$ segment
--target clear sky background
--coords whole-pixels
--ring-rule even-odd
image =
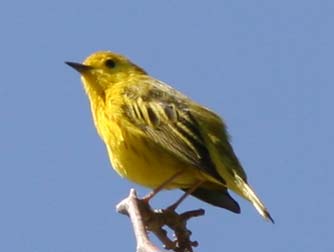
[[[89,105],[77,73],[67,66],[63,61],[80,61],[96,50],[112,50],[126,55],[154,76],[172,85],[197,101],[211,108],[224,117],[229,127],[235,149],[248,174],[250,182],[266,204],[276,221],[275,225],[264,222],[249,203],[236,196],[242,208],[242,215],[237,215],[205,204],[193,198],[188,198],[179,210],[187,210],[201,207],[206,209],[206,215],[189,222],[193,239],[200,241],[199,251],[334,251],[333,236],[334,190],[332,184],[333,177],[334,121],[333,116],[334,66],[334,2],[329,0],[315,1],[304,0],[258,1],[180,1],[176,0],[164,1],[149,0],[133,1],[13,1],[0,2],[0,57],[0,251],[53,252],[87,251],[135,251],[135,243],[129,219],[115,212],[115,205],[128,194],[131,187],[138,189],[140,195],[144,195],[148,190],[132,184],[121,178],[111,169],[104,145],[97,135],[92,122]],[[160,194],[152,203],[157,207],[164,207],[174,201],[181,193],[174,191]]]

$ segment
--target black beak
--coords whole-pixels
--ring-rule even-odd
[[[79,63],[71,62],[65,62],[65,63],[73,68],[80,73],[83,73],[88,71],[92,69],[92,67],[90,66],[84,65]]]

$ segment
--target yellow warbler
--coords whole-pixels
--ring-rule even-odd
[[[268,220],[273,221],[267,209],[248,184],[246,175],[229,142],[229,137],[224,123],[220,117],[205,107],[195,102],[163,82],[151,77],[141,68],[122,55],[107,51],[101,51],[90,55],[82,64],[70,62],[65,62],[81,74],[81,79],[90,102],[94,122],[98,132],[105,144],[113,167],[119,175],[141,185],[155,189],[162,185],[164,189],[173,189],[178,188],[186,191],[192,188],[191,195],[213,205],[224,208],[236,213],[240,213],[240,208],[238,204],[229,194],[226,189],[230,189],[252,203],[261,216]]]

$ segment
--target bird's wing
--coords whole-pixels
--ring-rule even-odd
[[[222,166],[217,165],[217,170],[219,174],[223,177],[223,173],[227,173],[232,174],[237,173],[246,183],[247,179],[246,174],[241,165],[230,143],[230,138],[225,125],[221,118],[217,115],[211,111],[197,104],[193,104],[191,108],[191,112],[196,120],[201,130],[204,141],[210,153],[212,159],[216,163],[222,164]]]
[[[212,160],[200,127],[188,106],[181,100],[185,97],[176,97],[168,92],[161,93],[156,91],[154,95],[146,97],[134,95],[126,102],[127,106],[125,110],[128,116],[130,123],[134,124],[138,130],[138,127],[150,141],[153,141],[161,148],[194,167],[196,167],[200,169],[225,185],[225,181],[218,172]],[[129,96],[133,95],[128,92]]]

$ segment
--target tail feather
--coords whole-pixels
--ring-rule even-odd
[[[265,220],[270,220],[273,224],[274,222],[274,221],[266,207],[264,205],[255,193],[254,191],[246,182],[242,181],[243,182],[239,184],[243,193],[243,196],[251,202],[258,212]]]
[[[259,198],[255,193],[253,189],[248,185],[246,181],[237,174],[236,173],[234,174],[235,180],[235,185],[234,189],[237,189],[236,192],[251,202],[258,212],[265,220],[269,220],[273,223],[275,222],[274,221],[266,207],[264,205]]]
[[[191,193],[191,195],[199,199],[215,206],[224,208],[231,211],[235,213],[240,213],[240,208],[238,204],[228,193],[226,188],[223,188],[219,190],[215,190],[203,188],[200,187]],[[187,188],[182,190],[187,191]]]

